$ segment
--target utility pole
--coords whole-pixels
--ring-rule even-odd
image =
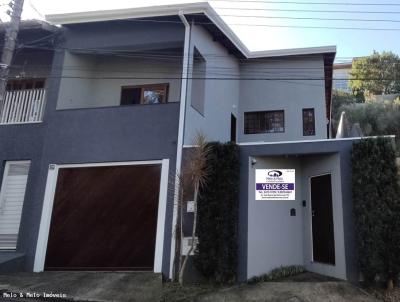
[[[15,0],[10,3],[12,10],[10,14],[11,18],[7,28],[5,29],[4,40],[4,45],[1,58],[0,71],[0,110],[3,103],[4,96],[6,89],[7,80],[9,75],[9,68],[12,62],[13,57],[15,48],[15,45],[20,25],[22,11],[23,9],[24,0]]]

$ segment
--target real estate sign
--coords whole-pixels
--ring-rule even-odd
[[[295,200],[295,169],[256,169],[255,182],[256,200]]]

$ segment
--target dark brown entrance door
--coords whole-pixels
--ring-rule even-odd
[[[59,170],[52,215],[45,264],[45,270],[152,270],[154,260],[159,190],[160,185],[161,165],[131,165],[129,166],[108,166],[98,167],[64,168]]]
[[[312,213],[313,259],[316,262],[325,263],[335,265],[334,227],[333,222],[332,198],[331,177],[332,175],[328,174],[311,178],[311,195]]]

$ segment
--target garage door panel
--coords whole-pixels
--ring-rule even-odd
[[[60,169],[56,189],[45,265],[46,269],[117,269],[122,270],[126,269],[149,270],[153,269],[161,169],[161,165],[135,165],[132,166],[76,168]]]

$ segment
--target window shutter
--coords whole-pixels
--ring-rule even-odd
[[[26,161],[21,161],[19,162],[6,162],[4,174],[0,194],[0,249],[16,249],[18,235],[22,210],[25,194],[30,163]]]

